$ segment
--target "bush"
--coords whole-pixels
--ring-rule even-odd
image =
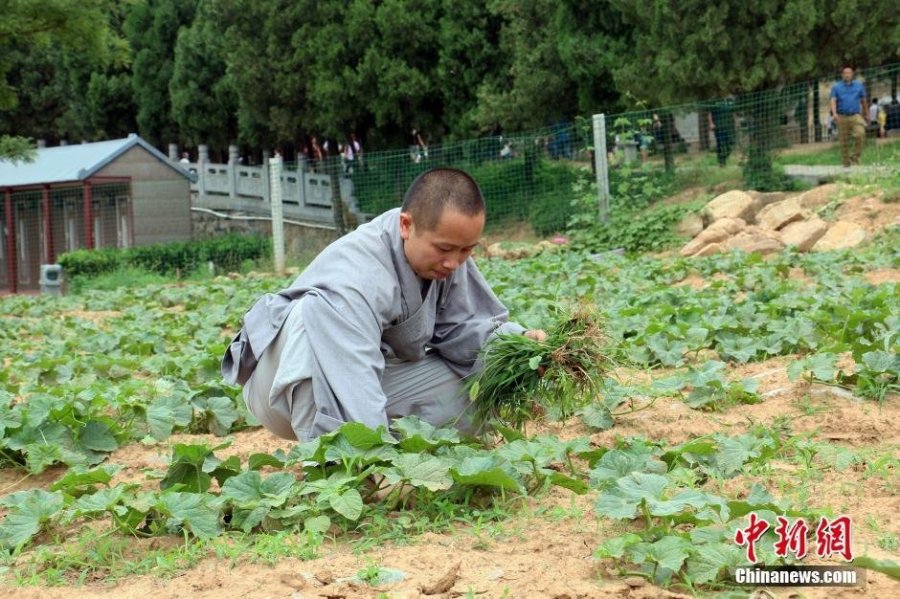
[[[368,158],[364,167],[353,174],[354,192],[363,213],[378,214],[400,205],[404,193],[416,176],[433,166],[447,166],[461,168],[473,176],[481,188],[487,207],[488,225],[499,225],[514,221],[529,222],[538,234],[543,235],[564,230],[571,213],[569,203],[572,185],[580,176],[579,170],[566,163],[551,160],[539,154],[536,148],[528,145],[516,159],[497,160],[498,151],[485,151],[484,147],[491,139],[430,149],[429,159],[413,164],[407,152],[383,153]]]
[[[672,186],[672,177],[664,172],[647,169],[633,169],[625,167],[610,174],[610,185],[611,191],[609,220],[605,223],[598,221],[596,186],[592,183],[576,185],[574,189],[576,198],[571,202],[574,215],[570,218],[568,232],[573,241],[573,245],[594,252],[622,248],[629,252],[659,251],[680,241],[674,230],[675,225],[688,213],[696,210],[700,206],[686,205],[654,206],[655,202],[666,196]]]
[[[127,249],[107,248],[92,250],[78,250],[60,255],[58,261],[70,279],[81,276],[91,277],[121,269],[135,268],[162,275],[168,275],[178,272],[186,274],[206,266],[209,261],[222,270],[239,270],[245,261],[261,259],[271,254],[271,241],[265,237],[233,234],[209,239],[142,246]]]
[[[71,277],[77,275],[94,276],[115,270],[125,263],[125,254],[117,248],[104,248],[95,250],[81,249],[59,255],[56,262],[61,265],[67,275]]]

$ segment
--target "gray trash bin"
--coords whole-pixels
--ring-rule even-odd
[[[44,264],[40,266],[40,288],[42,294],[58,295],[62,295],[62,291],[63,275],[61,266],[57,264]]]

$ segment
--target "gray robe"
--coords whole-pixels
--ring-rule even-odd
[[[245,384],[263,352],[274,339],[297,300],[302,297],[301,315],[314,354],[312,388],[317,410],[330,424],[355,421],[374,427],[388,424],[385,408],[387,399],[380,383],[386,360],[422,361],[428,348],[436,353],[461,377],[471,373],[480,349],[494,332],[524,332],[524,327],[507,321],[508,311],[496,298],[471,258],[442,281],[431,281],[424,299],[421,280],[406,261],[400,236],[398,208],[387,212],[326,247],[286,290],[262,296],[244,316],[244,325],[228,347],[222,361],[222,374],[229,383]]]

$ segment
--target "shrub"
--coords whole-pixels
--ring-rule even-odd
[[[107,248],[92,250],[78,250],[60,255],[58,261],[69,278],[84,276],[91,277],[121,269],[135,268],[163,275],[180,272],[185,274],[205,266],[209,261],[222,270],[239,270],[245,261],[262,259],[271,254],[271,243],[268,238],[256,235],[250,236],[233,234],[209,239],[141,246],[127,249]]]
[[[529,222],[537,233],[542,235],[563,230],[571,214],[569,202],[573,183],[581,176],[578,169],[565,162],[551,160],[539,154],[536,148],[528,145],[516,159],[497,160],[498,152],[485,150],[483,146],[492,140],[479,140],[478,143],[454,144],[429,150],[429,158],[417,164],[412,162],[407,152],[385,153],[369,157],[364,168],[353,173],[354,193],[363,212],[377,214],[400,205],[405,191],[416,176],[434,166],[449,166],[466,170],[479,184],[485,199],[489,226],[503,224],[512,221]]]

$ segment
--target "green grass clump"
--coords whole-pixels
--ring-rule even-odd
[[[549,413],[561,419],[569,417],[597,394],[604,372],[608,371],[611,363],[605,349],[606,338],[596,307],[581,304],[570,312],[560,310],[551,326],[547,330],[547,338],[541,342],[519,334],[500,334],[482,352],[483,368],[466,379],[464,387],[474,405],[474,421],[479,426],[494,421],[519,430],[530,420],[545,413]]]

